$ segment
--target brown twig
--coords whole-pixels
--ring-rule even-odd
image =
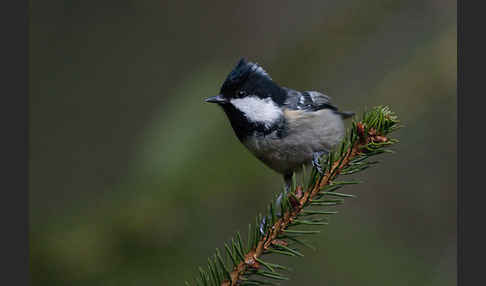
[[[363,123],[358,122],[356,126],[359,139],[354,145],[349,147],[345,152],[345,157],[340,161],[334,163],[332,167],[328,170],[314,186],[311,191],[303,193],[300,185],[295,192],[297,200],[292,196],[289,196],[292,208],[285,212],[274,224],[258,243],[256,247],[245,254],[244,261],[240,262],[230,273],[231,281],[226,280],[221,283],[221,286],[237,286],[241,276],[249,269],[259,269],[261,266],[257,260],[264,252],[270,248],[272,244],[276,244],[287,243],[277,238],[300,213],[305,205],[325,186],[329,184],[334,177],[356,156],[362,152],[364,147],[370,142],[385,142],[388,140],[386,137],[378,135],[374,129],[370,129],[366,135]]]

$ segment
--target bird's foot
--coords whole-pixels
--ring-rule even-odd
[[[281,213],[281,206],[283,195],[285,195],[287,194],[289,189],[287,189],[286,188],[285,193],[280,193],[276,201],[275,206],[276,217],[280,218],[282,214]],[[262,220],[259,225],[259,230],[262,235],[265,235],[265,227],[267,222],[267,218],[265,215],[262,219]],[[289,187],[290,189],[290,186]]]
[[[262,236],[265,235],[265,228],[267,217],[265,216],[260,223],[259,228],[259,230]]]
[[[320,151],[318,152],[314,152],[312,157],[312,164],[317,170],[320,174],[324,174],[323,169],[320,163],[320,159],[322,155],[327,154],[329,153],[326,151]]]
[[[291,191],[292,183],[292,181],[293,173],[288,173],[290,174],[285,174],[284,176],[285,188],[285,192],[287,193]]]

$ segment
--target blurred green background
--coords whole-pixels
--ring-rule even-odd
[[[456,2],[451,0],[389,1],[382,0],[310,1],[67,1],[31,1],[30,50],[30,263],[33,285],[179,285],[195,276],[197,268],[238,230],[246,234],[247,225],[266,205],[283,184],[280,176],[262,165],[237,140],[223,112],[215,106],[203,103],[203,98],[217,94],[224,78],[241,56],[260,63],[279,84],[301,90],[317,90],[329,94],[341,109],[361,112],[367,107],[386,104],[396,111],[405,127],[394,135],[402,141],[395,148],[397,154],[381,156],[381,163],[359,175],[366,183],[345,188],[359,197],[348,201],[321,234],[313,239],[318,248],[317,252],[304,250],[305,258],[278,258],[295,270],[284,285],[456,285]]]

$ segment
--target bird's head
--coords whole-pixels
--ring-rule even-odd
[[[255,63],[247,61],[245,58],[241,58],[236,65],[228,75],[222,85],[220,90],[219,95],[207,98],[205,102],[217,103],[221,105],[228,104],[234,99],[240,99],[248,97],[257,97],[263,99],[270,97],[277,103],[279,102],[279,95],[283,95],[282,90],[277,84],[273,82],[271,78],[265,70],[259,65]]]
[[[219,95],[207,98],[205,102],[216,103],[222,107],[225,111],[232,123],[242,126],[248,124],[252,126],[260,126],[263,128],[267,128],[279,120],[282,115],[281,105],[285,102],[286,96],[285,90],[276,84],[262,67],[255,63],[247,61],[245,58],[241,58],[226,78],[221,87]]]

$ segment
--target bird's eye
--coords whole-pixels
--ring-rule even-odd
[[[241,90],[239,91],[238,92],[238,96],[241,97],[245,96],[246,94],[246,92]]]

